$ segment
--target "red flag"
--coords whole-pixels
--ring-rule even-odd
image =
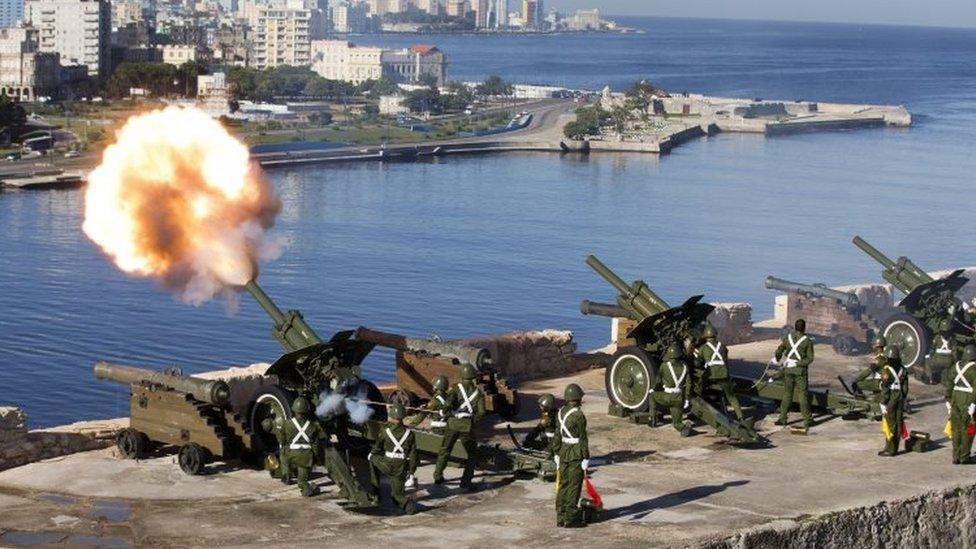
[[[910,436],[910,434],[905,421],[901,421],[901,437],[903,440],[907,440]]]
[[[584,477],[584,488],[589,498],[593,503],[594,506],[602,510],[603,506],[602,498],[593,485],[588,477]]]
[[[966,429],[967,435],[971,437],[976,436],[976,422],[971,422],[967,425]]]

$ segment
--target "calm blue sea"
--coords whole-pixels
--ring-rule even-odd
[[[545,327],[573,329],[582,348],[603,344],[609,335],[606,321],[578,314],[580,299],[611,300],[612,292],[582,261],[593,252],[627,279],[642,277],[672,303],[698,292],[715,301],[750,301],[759,319],[771,314],[773,295],[761,287],[767,273],[799,280],[833,283],[878,279],[878,267],[849,243],[858,232],[892,255],[907,254],[927,268],[976,264],[976,144],[976,30],[629,18],[622,22],[648,30],[644,35],[460,36],[361,37],[359,43],[435,43],[449,53],[452,78],[479,79],[495,72],[515,81],[618,89],[644,76],[669,89],[755,97],[907,104],[918,120],[910,130],[869,130],[776,137],[723,135],[683,145],[669,156],[601,155],[588,158],[530,155],[470,157],[411,164],[361,164],[281,170],[270,174],[286,205],[276,228],[291,242],[282,258],[264,266],[260,281],[281,306],[301,308],[322,336],[360,324],[414,335],[452,337]],[[0,192],[0,404],[22,404],[34,426],[126,414],[125,389],[93,378],[90,368],[98,358],[156,367],[178,365],[191,372],[276,358],[278,351],[262,311],[246,297],[234,316],[219,302],[196,308],[179,303],[151,281],[125,278],[81,234],[81,191]],[[375,381],[391,377],[391,355],[377,352],[366,370]]]

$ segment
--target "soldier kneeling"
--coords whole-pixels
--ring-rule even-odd
[[[281,450],[279,455],[281,479],[288,484],[294,472],[302,496],[308,497],[315,494],[315,488],[308,482],[313,463],[313,447],[321,443],[325,437],[322,428],[316,419],[307,417],[312,408],[305,397],[297,397],[292,405],[293,418],[284,421],[279,432],[280,436],[279,440]]]
[[[376,441],[368,457],[370,468],[372,487],[377,501],[380,496],[380,483],[379,472],[388,475],[392,499],[405,514],[414,514],[417,510],[416,503],[407,498],[405,488],[408,478],[417,467],[418,457],[414,433],[403,424],[403,419],[406,415],[404,407],[399,404],[391,404],[389,410],[389,422]]]

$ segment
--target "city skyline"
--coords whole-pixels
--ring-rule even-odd
[[[908,0],[862,0],[858,2],[849,2],[841,0],[824,0],[814,3],[783,2],[779,0],[752,0],[748,2],[730,2],[726,0],[693,0],[682,3],[675,3],[651,0],[549,0],[549,6],[564,11],[587,8],[597,8],[608,15],[615,15],[769,20],[875,24],[913,25],[975,28],[976,24],[976,4],[968,0],[934,0],[925,4]]]

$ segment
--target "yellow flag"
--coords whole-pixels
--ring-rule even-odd
[[[952,429],[951,420],[947,420],[944,430],[944,434],[945,433],[947,437],[952,438]]]
[[[558,492],[560,481],[560,471],[558,467],[557,468],[555,480],[555,490],[558,494]]]
[[[894,434],[892,429],[888,421],[887,415],[882,420],[881,427],[886,439],[889,440],[893,438]]]

